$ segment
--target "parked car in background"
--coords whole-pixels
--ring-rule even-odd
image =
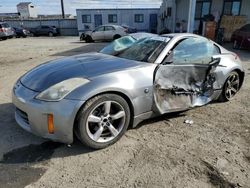
[[[13,28],[15,32],[15,36],[18,38],[22,37],[25,38],[28,36],[30,32],[26,29],[24,28],[19,28],[13,27]]]
[[[4,22],[0,22],[0,39],[5,40],[8,38],[12,38],[15,34],[11,27],[7,24],[9,23]]]
[[[136,33],[137,31],[137,29],[133,27],[131,27],[127,25],[122,25],[122,26],[125,30],[127,33]]]
[[[31,28],[30,31],[31,34],[35,36],[51,36],[49,37],[57,36],[59,34],[58,30],[55,26],[51,26],[44,25],[40,26],[39,26],[35,28]]]
[[[125,29],[121,26],[115,25],[104,25],[97,27],[95,30],[91,31],[87,31],[81,34],[80,37],[80,41],[86,40],[84,41],[88,42],[101,41],[106,40],[108,41],[117,39],[126,35],[127,35],[127,33]]]
[[[250,24],[246,24],[248,25],[245,25],[239,29],[235,31],[232,35],[231,40],[233,43],[233,47],[236,49],[242,49],[240,48],[250,49]]]
[[[98,149],[106,147],[118,141],[126,131],[129,125],[133,127],[145,119],[172,112],[183,111],[188,109],[205,105],[215,100],[228,101],[232,99],[240,89],[243,83],[245,74],[238,56],[212,41],[197,35],[187,33],[183,34],[169,34],[161,36],[134,33],[138,35],[131,34],[118,39],[111,43],[98,53],[93,52],[51,61],[36,67],[17,80],[12,91],[12,100],[15,106],[15,119],[22,128],[39,136],[68,144],[73,142],[75,133],[82,143],[90,147]]]

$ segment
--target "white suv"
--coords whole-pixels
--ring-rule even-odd
[[[117,39],[126,35],[127,35],[126,31],[122,26],[114,25],[103,25],[98,27],[94,30],[92,31],[87,31],[83,33],[80,35],[80,39],[81,41],[84,40],[87,42],[99,41],[104,40],[108,40],[108,41]]]

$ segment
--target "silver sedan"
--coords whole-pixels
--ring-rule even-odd
[[[120,139],[129,126],[134,127],[143,120],[166,113],[185,110],[195,107],[205,105],[214,100],[227,101],[232,99],[242,86],[244,79],[244,71],[238,56],[210,40],[193,34],[171,34],[162,36],[139,33],[123,37],[114,41],[98,53],[91,53],[83,54],[52,61],[41,65],[28,72],[17,81],[13,89],[13,102],[16,107],[15,116],[17,123],[26,130],[42,137],[65,143],[72,143],[75,134],[85,145],[97,149],[107,147]]]

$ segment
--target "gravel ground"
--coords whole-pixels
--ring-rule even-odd
[[[0,165],[0,187],[100,187],[213,187],[250,187],[250,91],[250,51],[237,51],[243,62],[246,72],[246,79],[242,89],[234,100],[226,103],[214,103],[179,114],[170,114],[143,122],[135,129],[130,129],[119,142],[105,149],[96,151],[89,149],[77,142],[70,146],[51,142],[32,135],[19,128],[14,119],[14,108],[11,102],[11,89],[18,77],[39,64],[52,59],[84,52],[96,51],[106,44],[102,43],[87,44],[78,42],[78,38],[74,37],[40,38],[14,39],[0,42]],[[191,126],[183,123],[187,118],[195,122]]]

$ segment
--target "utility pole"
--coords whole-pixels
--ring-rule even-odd
[[[187,32],[189,33],[193,33],[194,29],[195,15],[196,4],[196,0],[189,0],[189,10],[188,23]]]
[[[63,20],[65,18],[64,7],[64,0],[61,0],[61,4],[62,16]]]

